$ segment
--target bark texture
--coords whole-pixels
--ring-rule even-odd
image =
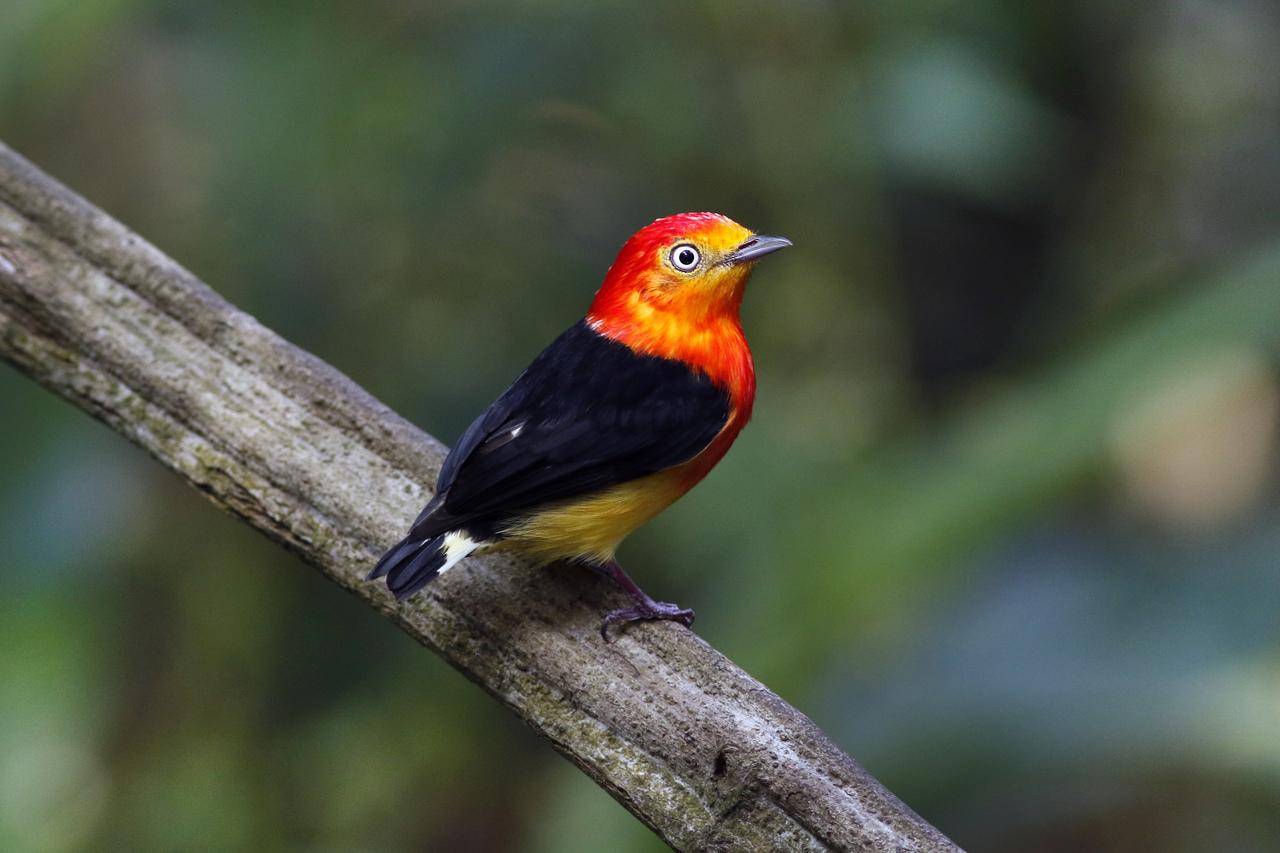
[[[692,633],[673,624],[638,624],[608,646],[597,631],[604,609],[624,603],[604,580],[576,567],[540,571],[504,557],[469,559],[411,602],[396,605],[381,585],[361,580],[382,549],[400,536],[428,495],[446,449],[322,361],[294,347],[224,300],[161,252],[0,144],[0,355],[45,386],[85,409],[139,445],[206,495],[290,549],[375,608],[505,704],[672,846],[684,850],[801,850],[936,851],[957,849],[832,743],[813,723]]]

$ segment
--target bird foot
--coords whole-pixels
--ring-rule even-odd
[[[672,603],[649,600],[647,601],[638,601],[635,606],[614,610],[605,615],[601,628],[601,634],[605,641],[609,642],[609,628],[614,624],[623,625],[638,621],[673,621],[678,622],[687,628],[691,626],[696,615],[692,609],[682,608]]]

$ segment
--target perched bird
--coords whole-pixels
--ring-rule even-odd
[[[383,578],[397,598],[408,597],[473,552],[503,547],[543,562],[564,558],[585,562],[606,574],[634,598],[634,606],[607,613],[601,629],[607,641],[609,625],[640,620],[672,620],[691,625],[694,611],[651,599],[613,559],[621,540],[690,490],[723,457],[751,415],[755,389],[753,361],[738,318],[746,281],[759,258],[792,244],[786,238],[760,235],[717,213],[685,213],[657,220],[630,237],[611,266],[585,318],[561,334],[465,432],[442,465],[434,495],[406,535],[382,557],[368,578]]]

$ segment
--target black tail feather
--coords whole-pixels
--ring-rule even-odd
[[[385,576],[388,589],[399,599],[407,598],[422,588],[437,576],[446,559],[443,536],[423,540],[406,539],[391,548],[380,560],[368,577],[374,579]]]
[[[420,539],[405,538],[387,550],[367,576],[365,580],[373,580],[383,577],[388,571],[423,545],[424,541]]]

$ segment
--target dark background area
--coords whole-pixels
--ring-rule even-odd
[[[0,4],[0,138],[171,254],[228,298],[448,442],[587,303],[624,238],[656,216],[713,209],[797,244],[759,269],[743,310],[761,379],[755,421],[711,478],[623,548],[622,559],[653,594],[697,608],[699,633],[807,713],[923,816],[971,850],[1280,850],[1280,279],[1280,7],[1264,0],[1109,2],[685,3],[177,2],[155,0],[31,0]],[[360,604],[196,495],[126,442],[7,368],[0,380],[0,849],[657,850],[656,838],[477,689]]]

